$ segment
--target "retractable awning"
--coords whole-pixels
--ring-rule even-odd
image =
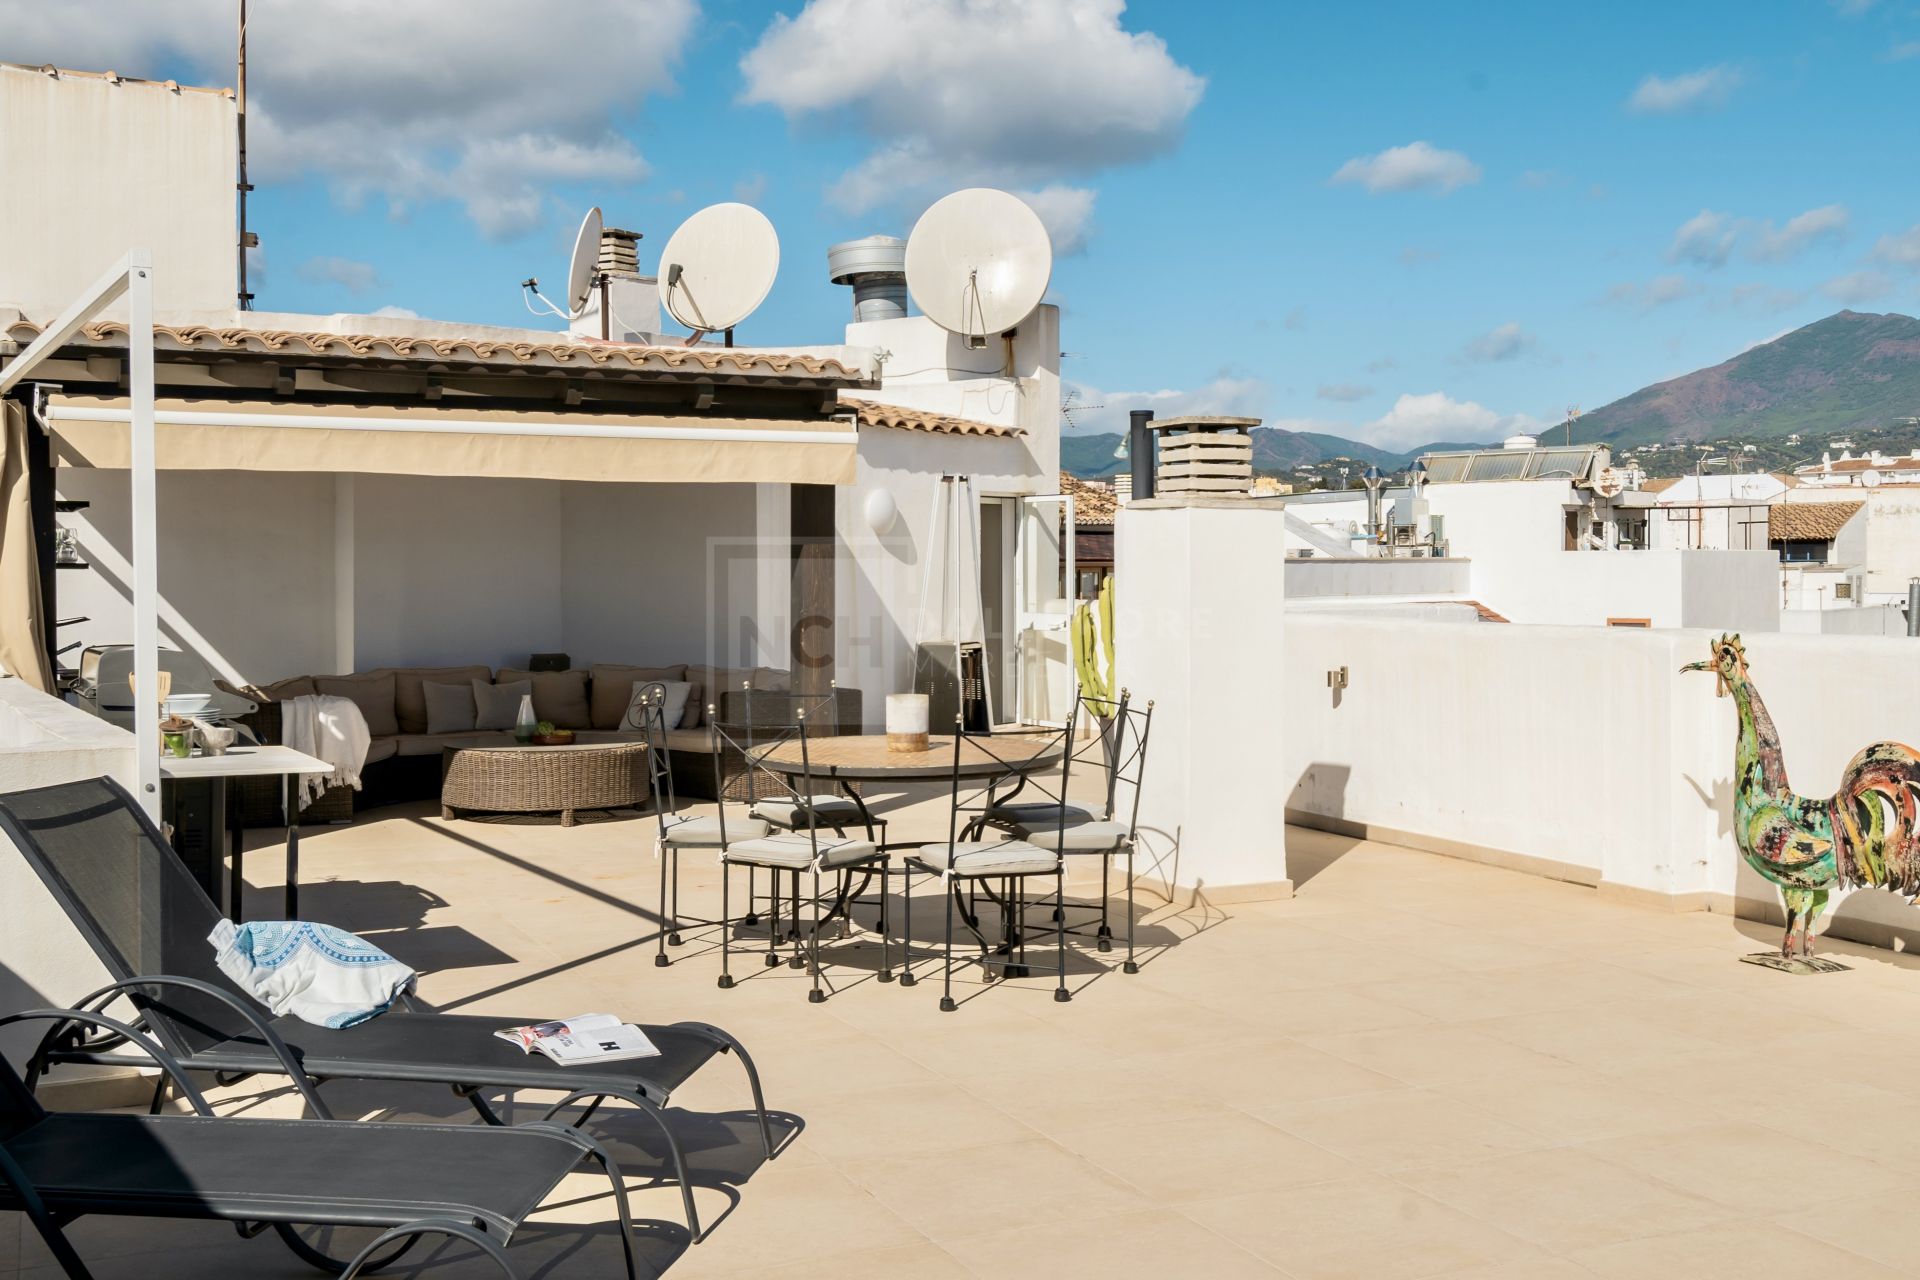
[[[848,484],[854,480],[857,432],[852,423],[447,408],[289,404],[168,398],[155,400],[157,466],[162,469],[327,472],[641,482]],[[52,395],[45,410],[58,465],[124,469],[130,465],[130,403],[124,398]]]

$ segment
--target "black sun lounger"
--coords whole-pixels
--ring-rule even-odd
[[[0,1209],[23,1212],[71,1280],[91,1280],[91,1273],[63,1232],[68,1223],[87,1215],[224,1220],[249,1237],[271,1227],[308,1262],[351,1279],[392,1261],[419,1238],[437,1235],[461,1240],[482,1251],[511,1279],[517,1275],[503,1247],[522,1222],[585,1157],[599,1161],[613,1183],[629,1279],[635,1275],[630,1218],[623,1183],[610,1157],[592,1138],[564,1125],[542,1122],[513,1127],[354,1123],[317,1119],[216,1118],[174,1058],[127,1024],[80,1011],[48,1009],[0,1018],[0,1026],[34,1019],[88,1027],[146,1052],[194,1107],[196,1116],[48,1113],[6,1061],[0,1057]],[[295,1225],[372,1229],[373,1238],[351,1259],[330,1260],[296,1235]]]
[[[115,782],[102,778],[0,795],[0,824],[94,950],[114,981],[73,1006],[93,1014],[125,995],[139,1012],[139,1023],[185,1069],[212,1071],[224,1082],[249,1074],[288,1075],[317,1117],[331,1118],[316,1089],[328,1079],[408,1081],[447,1084],[493,1126],[503,1123],[482,1091],[528,1089],[561,1092],[543,1119],[584,1102],[583,1124],[606,1098],[620,1099],[653,1118],[667,1142],[690,1233],[697,1243],[701,1234],[681,1145],[663,1111],[673,1091],[719,1054],[733,1053],[745,1069],[766,1158],[776,1153],[756,1068],[735,1038],[712,1026],[693,1022],[641,1026],[661,1055],[594,1066],[564,1067],[493,1037],[502,1026],[539,1021],[436,1013],[405,1005],[351,1029],[329,1030],[289,1017],[271,1018],[220,971],[206,937],[222,917],[146,815]],[[116,1062],[115,1043],[68,1025],[50,1029],[26,1064],[27,1088],[52,1064]],[[163,1075],[153,1101],[156,1113],[169,1083]]]

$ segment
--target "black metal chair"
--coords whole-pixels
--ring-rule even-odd
[[[792,916],[784,937],[794,943],[788,966],[810,970],[809,1003],[824,1002],[820,946],[822,931],[837,918],[849,922],[852,906],[876,872],[880,877],[881,981],[892,981],[887,942],[888,854],[874,840],[849,837],[836,828],[832,836],[823,835],[821,827],[834,825],[816,799],[811,762],[808,711],[802,708],[794,714],[792,726],[743,748],[730,740],[726,727],[714,726],[721,751],[744,749],[751,770],[767,779],[761,785],[771,789],[766,803],[790,808],[800,827],[751,839],[730,842],[722,854],[722,918],[730,919],[730,872],[734,866],[768,870],[771,894],[765,967],[780,965],[779,947],[782,940],[780,877],[784,872],[790,880]],[[783,774],[760,765],[761,753],[776,750],[789,742],[797,744],[801,765],[798,788]],[[731,928],[722,924],[722,972],[717,984],[724,989],[736,986],[730,971]],[[832,906],[822,912],[821,876],[824,871],[839,879]],[[801,929],[801,875],[811,876],[811,891],[807,898],[812,923]],[[858,889],[851,882],[855,873],[864,876]]]
[[[680,854],[687,850],[711,850],[723,856],[731,839],[752,839],[767,836],[772,828],[764,819],[736,815],[730,829],[727,814],[725,762],[720,736],[712,721],[713,707],[708,707],[709,750],[715,778],[716,812],[712,817],[679,815],[670,752],[661,701],[649,700],[643,712],[651,793],[659,829],[655,851],[660,870],[659,913],[661,920],[655,966],[666,967],[670,962],[666,947],[684,945],[683,929],[689,924],[679,913]],[[727,923],[701,919],[690,922],[701,927]],[[753,899],[753,885],[749,882],[749,913]]]
[[[149,819],[115,782],[104,778],[0,795],[0,823],[114,979],[72,1006],[91,1016],[123,996],[138,1010],[138,1021],[183,1068],[213,1072],[226,1083],[255,1074],[286,1075],[315,1116],[331,1118],[315,1086],[333,1078],[446,1084],[491,1125],[504,1123],[482,1094],[486,1089],[555,1091],[564,1095],[545,1112],[543,1120],[584,1103],[583,1126],[605,1099],[620,1099],[651,1118],[666,1140],[691,1235],[698,1242],[701,1232],[681,1145],[664,1113],[672,1092],[718,1055],[735,1054],[745,1070],[767,1159],[776,1154],[757,1070],[736,1039],[708,1023],[688,1022],[641,1027],[661,1053],[654,1057],[585,1066],[562,1066],[494,1037],[498,1028],[540,1019],[443,1014],[407,1002],[351,1029],[326,1029],[286,1016],[270,1019],[219,969],[206,938],[222,916]],[[25,1064],[28,1089],[51,1065],[124,1063],[115,1037],[88,1037],[76,1026],[53,1026]],[[157,1113],[170,1080],[163,1074],[152,1104]]]
[[[743,686],[744,721],[734,736],[744,735],[748,752],[747,775],[751,801],[750,815],[782,830],[797,831],[810,827],[830,829],[843,837],[848,826],[863,826],[868,840],[883,844],[886,820],[875,815],[853,795],[822,791],[797,791],[781,776],[754,764],[753,746],[767,747],[792,738],[795,725],[804,717],[815,739],[832,735],[838,728],[829,718],[838,712],[837,683],[831,683],[824,694],[755,691],[749,682]]]
[[[1110,873],[1115,856],[1126,856],[1126,956],[1121,971],[1135,975],[1139,970],[1135,955],[1135,858],[1139,797],[1144,777],[1153,705],[1149,700],[1144,709],[1131,705],[1131,695],[1124,688],[1117,700],[1081,695],[1079,705],[1101,725],[1101,733],[1088,737],[1069,751],[1070,761],[1097,764],[1105,776],[1105,799],[1098,811],[1069,803],[1065,825],[1054,824],[1058,801],[997,804],[990,812],[990,820],[1020,838],[1070,857],[1098,856],[1101,860],[1101,893],[1095,937],[1098,952],[1112,950]],[[1081,928],[1069,927],[1069,933],[1081,934]],[[1131,793],[1122,799],[1123,786]]]
[[[917,871],[939,879],[945,908],[941,1011],[952,1012],[958,1007],[952,996],[954,916],[957,908],[980,946],[979,962],[988,981],[993,980],[994,957],[999,955],[1003,977],[1026,977],[1032,972],[1027,960],[1026,882],[1036,877],[1053,879],[1053,921],[1057,952],[1055,1002],[1072,1000],[1066,984],[1065,863],[1059,851],[1022,839],[983,840],[1003,787],[1031,785],[1044,792],[1045,785],[1028,781],[1026,766],[1034,752],[1013,753],[995,747],[1006,736],[966,732],[964,717],[955,715],[949,837],[946,843],[924,845],[905,859],[904,930],[908,949],[912,946],[912,875]],[[1057,732],[1058,745],[1043,748],[1039,754],[1059,753],[1062,763],[1058,794],[1048,797],[1054,808],[1056,831],[1063,832],[1069,819],[1065,798],[1072,760],[1066,728]],[[979,930],[977,904],[980,892],[1003,910],[1003,938],[996,948]],[[990,770],[984,782],[962,763],[972,764],[984,755]],[[909,957],[901,976],[902,986],[917,985]],[[963,885],[969,892],[969,902],[959,901]]]
[[[156,1116],[47,1112],[4,1058],[0,1058],[0,1209],[24,1213],[68,1278],[91,1280],[92,1273],[64,1233],[68,1223],[87,1215],[228,1221],[247,1239],[271,1227],[305,1262],[349,1280],[392,1262],[421,1237],[436,1235],[462,1240],[488,1257],[511,1280],[518,1275],[503,1248],[523,1221],[585,1157],[598,1161],[612,1183],[629,1280],[636,1275],[629,1205],[619,1169],[599,1142],[565,1125],[541,1122],[506,1128],[217,1117],[176,1059],[127,1023],[81,1010],[40,1008],[0,1019],[0,1026],[34,1020],[85,1028],[142,1051],[162,1070],[197,1114]],[[296,1232],[299,1227],[354,1228],[374,1236],[350,1258],[338,1261],[318,1252]]]

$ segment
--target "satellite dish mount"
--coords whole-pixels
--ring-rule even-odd
[[[529,311],[536,315],[547,314],[563,319],[570,324],[586,315],[588,303],[597,289],[601,324],[601,339],[611,339],[610,276],[598,267],[604,226],[602,211],[597,205],[587,212],[578,231],[569,267],[568,306],[563,309],[540,293],[538,278],[530,277],[522,282],[523,300]],[[537,299],[541,307],[532,305]]]

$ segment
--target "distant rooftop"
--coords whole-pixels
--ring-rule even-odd
[[[1419,461],[1425,464],[1428,482],[1443,483],[1562,479],[1575,483],[1588,482],[1610,459],[1610,451],[1603,445],[1487,449],[1423,454]]]

